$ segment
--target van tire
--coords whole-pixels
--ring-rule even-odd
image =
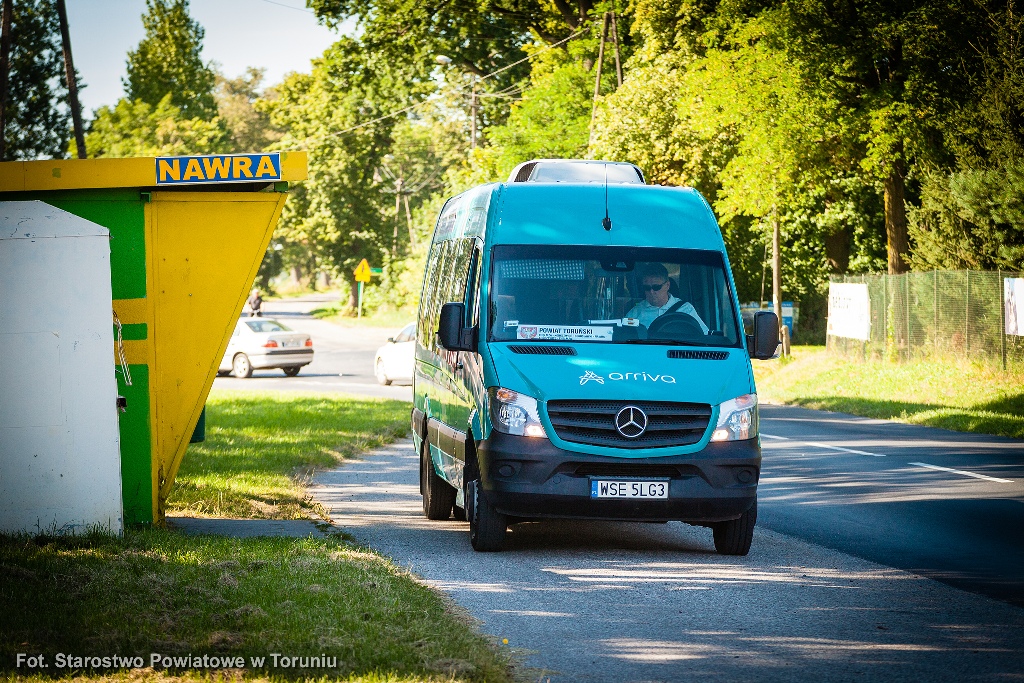
[[[718,553],[724,555],[744,556],[748,554],[752,541],[757,515],[757,504],[755,500],[753,505],[736,520],[714,523],[712,527],[715,548]]]
[[[438,475],[429,456],[429,445],[425,438],[422,443],[420,459],[420,484],[422,495],[423,512],[427,519],[434,520],[446,520],[450,518],[456,495],[456,490]]]
[[[492,552],[501,550],[507,529],[508,521],[507,517],[495,509],[482,494],[480,480],[476,479],[468,483],[468,492],[472,499],[470,523],[470,540],[474,550],[482,552]]]

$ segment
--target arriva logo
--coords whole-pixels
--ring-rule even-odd
[[[649,374],[645,372],[630,372],[624,373],[614,372],[608,374],[607,379],[613,381],[651,381],[656,382],[660,381],[669,384],[675,384],[676,380],[674,376],[657,374]],[[580,377],[580,384],[583,385],[590,381],[594,381],[604,385],[604,378],[591,371],[587,370],[584,375]]]

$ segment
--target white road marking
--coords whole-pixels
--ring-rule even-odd
[[[797,442],[800,443],[804,443],[810,446],[825,449],[861,455],[876,457],[888,457],[884,454],[879,454],[863,451],[828,445],[815,442]],[[792,440],[788,438],[761,433],[761,437],[776,440]]]
[[[971,472],[933,465],[931,464],[919,462],[912,462],[908,464],[925,468],[953,473],[964,476],[986,480],[1001,483],[1005,483],[1009,484],[1016,483],[1012,480],[997,478]]]
[[[812,442],[805,442],[812,446],[831,450],[875,457],[888,457],[884,454],[880,454],[834,446]]]
[[[911,462],[910,465],[958,474],[964,476],[1002,483],[1012,484],[1016,482],[1013,480],[1003,479],[975,473],[971,472],[918,462]],[[887,457],[886,455],[851,449],[813,442],[807,442],[797,441],[797,443],[804,443],[809,446],[854,454],[878,457]],[[793,440],[789,438],[761,433],[760,436],[764,438],[776,440]]]

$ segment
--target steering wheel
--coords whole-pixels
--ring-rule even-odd
[[[700,325],[690,314],[677,312],[663,315],[655,319],[648,329],[648,338],[664,338],[668,339],[675,338],[683,339],[706,336]]]

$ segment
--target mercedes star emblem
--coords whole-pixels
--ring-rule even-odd
[[[648,416],[644,411],[637,407],[629,405],[624,407],[616,414],[615,423],[616,430],[623,436],[630,439],[636,438],[640,436],[645,432],[648,425]]]

